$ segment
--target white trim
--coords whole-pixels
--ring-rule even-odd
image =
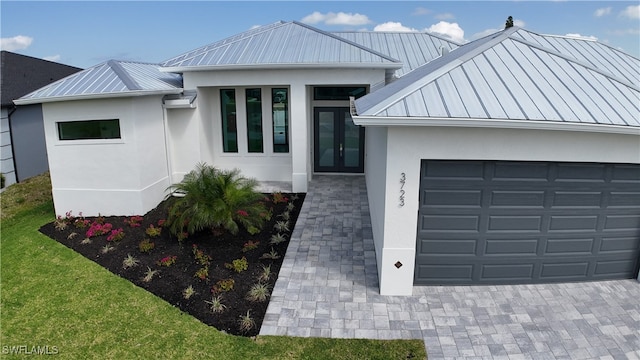
[[[134,97],[171,94],[179,94],[183,92],[182,88],[169,90],[155,90],[149,91],[145,90],[139,91],[131,91],[119,93],[82,94],[82,95],[61,96],[51,97],[35,98],[19,99],[12,101],[17,105],[41,104],[42,103],[58,102],[78,100],[87,100],[111,98],[119,98]]]
[[[434,127],[454,127],[487,128],[524,129],[546,130],[575,131],[637,135],[640,135],[640,127],[600,124],[549,121],[494,119],[466,118],[454,118],[398,117],[364,116],[352,116],[355,124],[363,126],[382,126],[386,127],[405,126]]]
[[[179,66],[163,67],[158,70],[162,72],[170,72],[177,73],[203,71],[226,70],[277,70],[281,69],[285,70],[306,69],[335,69],[346,68],[369,69],[399,69],[403,67],[403,63],[363,63],[355,62],[353,63],[288,63],[256,64],[240,64],[218,65],[194,66]]]

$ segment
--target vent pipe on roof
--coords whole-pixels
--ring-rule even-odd
[[[443,56],[449,53],[449,48],[445,47],[446,46],[441,46],[439,50],[440,50],[440,55]]]

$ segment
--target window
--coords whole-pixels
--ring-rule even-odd
[[[314,87],[314,100],[349,100],[349,96],[354,96],[356,99],[365,95],[366,93],[366,87]]]
[[[235,90],[231,89],[221,89],[222,130],[223,140],[223,148],[224,152],[238,152],[237,136]]]
[[[274,153],[289,153],[288,124],[288,90],[285,88],[272,88],[272,102],[273,124],[273,149]]]
[[[62,140],[88,140],[111,139],[121,139],[119,120],[117,119],[113,119],[111,120],[97,120],[83,121],[57,122],[59,139]]]
[[[261,89],[257,88],[255,89],[246,89],[246,102],[247,124],[248,153],[263,153],[262,111]]]

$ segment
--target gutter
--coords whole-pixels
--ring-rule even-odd
[[[403,127],[458,127],[481,128],[528,129],[526,130],[569,131],[620,134],[640,136],[640,127],[602,124],[582,123],[576,123],[553,121],[515,120],[504,119],[458,118],[398,117],[364,116],[360,116],[356,115],[353,105],[351,110],[353,120],[356,125],[367,126],[394,127],[398,126]]]
[[[33,98],[19,99],[12,101],[17,105],[24,105],[45,103],[80,100],[87,100],[111,98],[120,98],[157,95],[180,94],[184,91],[181,87],[176,89],[167,90],[135,91],[116,93],[92,94],[87,94],[67,96],[48,97],[40,98]]]
[[[280,69],[284,70],[305,69],[338,69],[343,68],[356,69],[401,69],[404,65],[399,62],[397,63],[336,63],[334,64],[320,63],[300,64],[300,63],[246,64],[215,65],[197,66],[174,66],[160,67],[158,71],[165,72],[178,73],[202,71],[239,70],[275,70]]]

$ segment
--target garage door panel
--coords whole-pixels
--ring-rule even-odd
[[[530,208],[542,209],[544,207],[545,193],[544,191],[508,191],[496,190],[491,192],[491,196],[490,205],[493,207],[507,207]]]
[[[577,281],[636,277],[640,263],[640,165],[488,161],[423,161],[416,261],[415,284],[502,284]]]
[[[543,255],[591,255],[595,249],[595,238],[549,238],[546,242],[546,246]]]
[[[595,231],[598,221],[598,216],[589,215],[579,216],[569,216],[553,215],[550,219],[549,232],[564,231],[568,231],[591,232]]]
[[[510,237],[512,238],[501,240],[503,239],[486,239],[484,250],[480,255],[486,256],[499,255],[505,256],[504,255],[516,257],[523,255],[534,256],[537,254],[539,239],[521,239]]]

